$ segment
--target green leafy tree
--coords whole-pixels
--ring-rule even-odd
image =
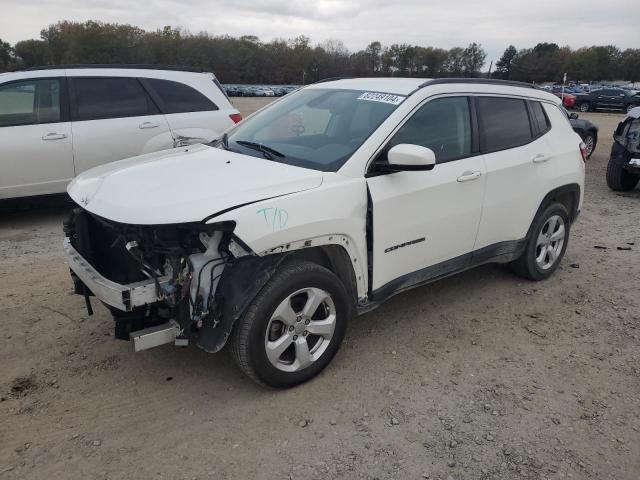
[[[486,53],[479,43],[471,43],[466,48],[456,47],[447,50],[431,46],[397,43],[386,46],[375,40],[358,52],[350,52],[340,40],[332,39],[315,46],[306,35],[290,39],[277,38],[265,43],[255,35],[236,36],[214,35],[204,32],[194,34],[170,25],[154,31],[146,31],[133,25],[109,23],[91,20],[84,22],[60,21],[41,30],[40,39],[23,40],[12,46],[0,40],[0,70],[62,63],[136,63],[184,65],[215,72],[226,83],[282,83],[297,84],[335,76],[479,76],[486,59]],[[552,43],[540,43],[531,48],[519,50],[510,45],[496,64],[495,77],[537,82],[560,81],[565,71],[573,79],[588,80],[625,79],[633,81],[640,79],[640,49],[621,50],[611,45],[586,47],[575,50]]]
[[[510,45],[504,52],[500,59],[496,63],[496,69],[493,75],[496,78],[506,79],[510,79],[511,69],[512,63],[517,55],[517,51],[516,46]]]
[[[5,42],[0,39],[0,72],[8,71],[13,69],[16,64],[15,54],[14,50],[9,43]]]
[[[462,51],[462,63],[464,75],[467,77],[478,77],[485,62],[487,55],[481,45],[474,42]]]

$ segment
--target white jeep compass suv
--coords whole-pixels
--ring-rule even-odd
[[[340,346],[350,316],[371,310],[395,294],[487,262],[509,263],[520,276],[541,281],[555,272],[567,247],[571,225],[577,218],[583,199],[585,152],[554,95],[525,84],[474,79],[371,78],[335,80],[313,84],[275,102],[226,132],[217,142],[141,156],[95,168],[76,177],[67,190],[78,205],[66,223],[64,247],[77,293],[85,295],[88,308],[93,294],[113,312],[117,338],[132,339],[136,351],[166,343],[193,344],[209,352],[218,352],[227,342],[238,366],[255,381],[275,387],[288,387],[310,379],[328,364]]]
[[[199,73],[180,67],[121,65],[65,65],[32,69],[0,75],[0,199],[65,192],[66,184],[76,175],[95,166],[141,154],[213,140],[242,117],[230,103],[213,73]]]

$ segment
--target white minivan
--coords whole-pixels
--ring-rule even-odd
[[[285,388],[310,379],[326,366],[339,348],[350,317],[373,309],[399,292],[490,262],[510,264],[516,273],[531,280],[545,280],[559,267],[583,201],[586,150],[554,95],[526,84],[483,79],[449,79],[371,78],[337,80],[314,84],[279,99],[226,132],[215,142],[141,156],[90,170],[76,177],[67,190],[77,204],[65,226],[64,248],[77,293],[95,297],[108,306],[114,318],[116,338],[131,339],[137,351],[167,343],[185,346],[192,343],[208,352],[218,352],[226,343],[239,368],[259,383]]]
[[[59,193],[63,192],[72,178],[89,168],[141,154],[213,140],[224,130],[241,120],[240,113],[231,105],[213,73],[200,73],[181,67],[102,65],[68,65],[44,67],[0,75],[0,199]]]

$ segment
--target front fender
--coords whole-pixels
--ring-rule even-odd
[[[307,248],[329,245],[340,245],[346,250],[351,260],[357,285],[358,298],[366,298],[367,272],[366,220],[367,198],[365,178],[355,179],[345,177],[335,173],[326,173],[321,186],[309,190],[260,201],[236,208],[208,219],[207,223],[214,223],[224,221],[233,221],[237,224],[233,234],[259,256],[264,256]]]

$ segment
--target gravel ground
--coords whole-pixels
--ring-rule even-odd
[[[128,342],[113,340],[112,322],[105,309],[94,301],[95,316],[87,317],[82,298],[74,295],[61,252],[61,223],[67,206],[46,201],[28,210],[2,214],[0,221],[0,316],[3,322],[0,353],[0,478],[15,479],[315,479],[615,479],[637,480],[640,476],[640,300],[638,295],[640,263],[640,191],[617,195],[605,186],[606,161],[619,115],[584,114],[600,126],[601,141],[588,165],[584,208],[559,271],[548,282],[526,283],[503,267],[488,265],[398,296],[350,324],[345,343],[331,365],[316,380],[285,392],[261,389],[239,373],[226,353],[211,356],[197,349],[178,349],[167,346],[134,355]],[[255,109],[261,100],[236,99],[243,114]]]

